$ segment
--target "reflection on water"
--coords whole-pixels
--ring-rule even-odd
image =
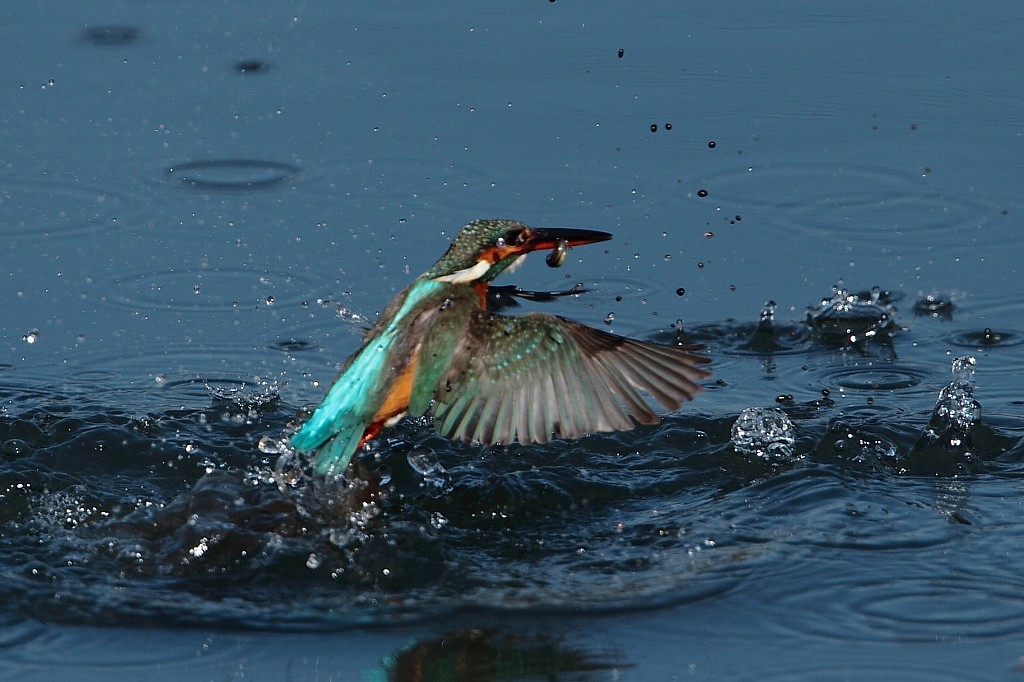
[[[620,668],[628,667],[573,648],[549,636],[522,637],[475,629],[450,632],[433,640],[417,642],[389,656],[384,662],[382,674],[373,676],[368,679],[383,682],[488,682],[503,680],[560,679],[585,681],[592,680],[617,679]]]

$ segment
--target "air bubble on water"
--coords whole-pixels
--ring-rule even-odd
[[[321,563],[320,558],[314,553],[310,553],[306,561],[306,566],[311,569],[315,569],[319,567]]]
[[[606,325],[612,325],[615,320],[615,316],[614,312],[609,312],[605,317],[603,321]]]
[[[731,436],[732,445],[739,452],[755,455],[765,459],[792,459],[795,440],[794,426],[784,411],[776,408],[753,407],[743,410],[732,427]]]
[[[163,386],[167,384],[168,379],[165,374],[159,373],[154,376],[154,382],[159,386]]]
[[[29,344],[35,344],[39,337],[39,331],[36,329],[32,329],[23,335],[22,340]]]

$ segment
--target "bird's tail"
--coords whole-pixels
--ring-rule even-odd
[[[345,470],[362,441],[364,429],[359,425],[353,425],[342,429],[317,446],[322,439],[316,438],[310,438],[310,431],[305,427],[292,436],[291,445],[297,449],[307,451],[316,450],[314,467],[317,474],[327,476],[339,474]]]

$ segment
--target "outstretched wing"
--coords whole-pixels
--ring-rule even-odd
[[[545,443],[552,437],[573,438],[588,432],[627,430],[634,426],[629,416],[643,424],[657,423],[658,417],[641,394],[650,394],[665,408],[673,411],[703,388],[697,383],[711,374],[700,366],[710,359],[693,353],[694,347],[666,346],[623,338],[559,317],[543,314],[510,317],[478,311],[457,340],[448,334],[439,334],[437,342],[428,337],[421,351],[449,356],[435,383],[433,416],[437,430],[445,436],[487,443]],[[448,344],[445,348],[430,346]]]

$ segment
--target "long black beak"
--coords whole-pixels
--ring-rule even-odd
[[[570,247],[606,241],[612,239],[613,235],[602,231],[568,228],[533,228],[527,244],[527,251],[532,251],[557,248],[561,245]]]

